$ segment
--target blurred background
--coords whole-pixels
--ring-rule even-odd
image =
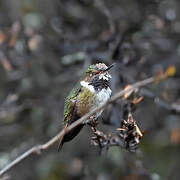
[[[57,153],[57,144],[47,150],[40,155],[31,156],[9,171],[10,180],[73,180],[78,179],[89,180],[93,179],[102,180],[116,179],[127,180],[156,180],[165,179],[178,180],[180,176],[180,158],[179,154],[180,150],[180,36],[180,0],[115,0],[111,1],[105,0],[27,0],[0,0],[0,7],[0,169],[20,154],[34,145],[46,142],[63,128],[62,124],[64,99],[84,71],[91,63],[102,62],[109,64],[116,62],[116,67],[111,70],[112,78],[112,88],[113,94],[127,85],[152,76],[172,65],[176,66],[177,72],[175,76],[160,83],[142,88],[140,92],[144,97],[144,101],[137,106],[134,116],[139,127],[146,132],[136,153],[131,153],[119,147],[112,147],[100,156],[98,148],[91,145],[90,140],[92,134],[89,128],[85,127],[82,131],[73,141],[65,144],[61,152]],[[121,101],[109,107],[100,121],[99,128],[105,132],[114,132],[120,125],[122,117]]]

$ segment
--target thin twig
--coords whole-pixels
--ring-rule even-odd
[[[91,111],[79,119],[66,128],[66,132],[63,130],[47,142],[46,143],[41,145],[37,145],[28,150],[11,162],[4,167],[4,168],[0,170],[0,176],[4,175],[4,174],[12,168],[23,160],[25,159],[32,154],[40,154],[43,150],[47,149],[51,146],[57,141],[58,141],[61,136],[65,134],[63,133],[67,133],[80,124],[81,124],[86,120],[88,119],[97,112],[98,112],[103,109],[108,105],[116,101],[126,93],[135,89],[149,84],[154,82],[156,79],[156,77],[152,77],[138,82],[134,84],[132,84],[130,88],[122,90],[118,92],[113,96],[112,96],[110,100],[108,101],[103,105],[99,107],[95,108]],[[164,76],[160,77],[159,76],[158,80],[164,79]]]

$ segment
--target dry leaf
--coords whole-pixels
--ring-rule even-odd
[[[29,39],[28,44],[29,49],[33,51],[37,50],[41,41],[41,36],[39,35],[35,35]]]
[[[0,30],[0,44],[1,44],[5,41],[6,37],[6,35],[2,32]]]
[[[12,71],[12,66],[9,62],[8,59],[4,58],[1,60],[1,62],[5,70],[9,72]]]
[[[142,137],[143,135],[138,126],[136,125],[138,124],[135,124],[136,130],[138,134]]]
[[[124,94],[123,98],[124,97],[125,99],[129,98],[134,91],[134,89],[130,89],[133,87],[131,85],[127,85],[127,86],[123,89],[128,91]],[[128,90],[129,88],[129,92]]]
[[[179,144],[180,142],[180,128],[176,128],[172,130],[171,135],[171,143],[174,144]]]
[[[174,65],[170,65],[172,66],[169,66],[165,73],[165,74],[167,77],[171,77],[175,75],[176,73],[176,67]]]
[[[137,104],[141,102],[141,101],[145,98],[142,96],[138,98],[134,98],[132,102],[133,104]]]

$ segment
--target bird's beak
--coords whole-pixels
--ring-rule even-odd
[[[108,68],[103,71],[104,72],[105,72],[112,68],[115,64],[114,62],[112,65],[111,63],[111,65],[107,67]]]

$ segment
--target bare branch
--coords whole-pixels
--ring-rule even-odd
[[[103,105],[99,107],[95,108],[91,111],[76,121],[66,128],[66,133],[67,133],[77,126],[82,123],[89,118],[94,114],[99,111],[105,108],[107,105],[112,103],[116,101],[120,98],[126,93],[135,89],[149,84],[152,83],[157,80],[157,77],[153,77],[143,80],[131,85],[130,88],[122,90],[118,92],[113,96],[112,96],[110,100],[108,101]],[[46,143],[41,145],[37,145],[28,150],[14,160],[8,164],[2,169],[0,171],[0,176],[4,175],[4,174],[16,165],[18,164],[32,154],[40,154],[43,150],[47,149],[51,146],[57,141],[58,141],[60,137],[64,135],[65,131],[63,130],[47,142]],[[158,76],[158,80],[161,80],[165,78],[165,76],[163,75],[159,77]],[[116,143],[115,143],[115,145],[120,145]]]

